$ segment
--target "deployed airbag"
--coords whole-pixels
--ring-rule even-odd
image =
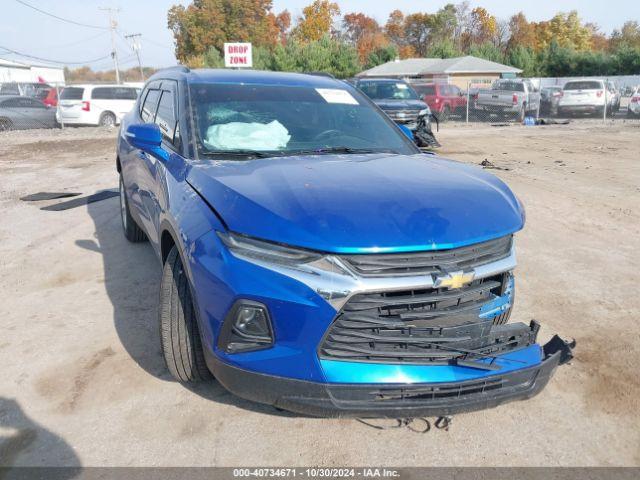
[[[216,150],[234,150],[239,149],[246,150],[277,150],[286,147],[291,137],[287,129],[279,121],[275,120],[267,124],[259,123],[251,123],[235,122],[213,125],[208,128],[204,142],[207,147]]]

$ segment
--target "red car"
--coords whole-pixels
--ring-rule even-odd
[[[413,85],[414,88],[423,99],[429,106],[433,114],[441,121],[446,121],[452,114],[461,116],[465,116],[467,100],[461,89],[454,85],[437,83],[431,84],[423,84]]]
[[[58,100],[57,91],[55,88],[51,88],[44,99],[42,99],[43,103],[48,107],[57,107]]]

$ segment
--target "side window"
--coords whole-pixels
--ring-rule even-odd
[[[110,87],[98,87],[93,89],[91,94],[91,98],[95,100],[107,100],[114,99],[114,88]]]
[[[177,120],[176,107],[176,99],[174,93],[175,89],[171,87],[167,90],[163,90],[158,107],[155,122],[159,126],[164,138],[169,142],[176,146],[179,146],[179,134],[176,135]],[[162,85],[165,86],[166,82]]]
[[[114,88],[114,93],[113,98],[117,100],[137,100],[137,94],[136,89],[132,88],[121,87],[119,88]]]
[[[153,122],[155,118],[158,100],[160,95],[160,90],[154,89],[150,89],[147,94],[141,109],[140,113],[141,117],[144,122]]]

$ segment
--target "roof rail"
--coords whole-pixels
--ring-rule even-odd
[[[326,72],[318,71],[312,71],[310,72],[303,72],[304,74],[318,76],[325,77],[333,79],[335,79],[335,76],[330,73]]]

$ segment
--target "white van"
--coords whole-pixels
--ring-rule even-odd
[[[60,94],[56,114],[56,120],[62,124],[113,126],[120,123],[123,116],[133,108],[137,99],[140,89],[135,87],[123,85],[74,85],[65,87]]]

